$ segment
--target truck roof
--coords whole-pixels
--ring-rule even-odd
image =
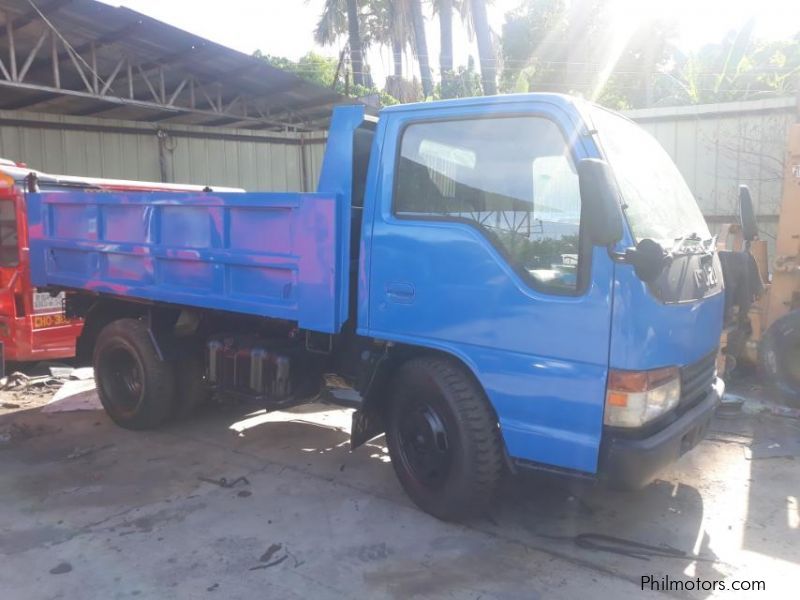
[[[388,113],[430,109],[438,107],[465,107],[501,104],[527,103],[532,101],[545,102],[562,106],[579,106],[588,102],[580,98],[563,94],[547,93],[519,93],[517,94],[507,94],[492,96],[481,96],[404,104],[390,106],[382,109],[380,113]]]

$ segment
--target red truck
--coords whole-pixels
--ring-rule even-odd
[[[205,186],[106,179],[47,174],[32,169],[23,164],[0,158],[0,350],[0,370],[5,361],[19,362],[73,358],[76,354],[76,341],[82,331],[83,321],[66,319],[63,306],[63,294],[55,296],[40,292],[31,284],[29,267],[28,235],[25,199],[26,193],[36,191],[61,191],[188,192],[211,191]],[[215,191],[241,192],[241,189],[214,187]]]

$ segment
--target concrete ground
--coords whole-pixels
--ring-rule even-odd
[[[715,597],[794,598],[800,575],[800,460],[776,454],[789,454],[800,437],[800,420],[764,414],[748,414],[716,421],[710,437],[649,488],[637,494],[616,493],[597,486],[567,484],[547,477],[521,477],[507,482],[495,507],[483,518],[464,524],[442,523],[415,509],[396,482],[382,438],[351,454],[348,450],[348,412],[321,405],[275,414],[216,408],[187,422],[156,432],[137,433],[118,429],[101,411],[42,413],[34,403],[0,413],[0,597],[9,599],[214,598],[636,598],[662,595],[641,588],[641,577],[717,580],[762,580],[767,590],[748,594],[717,591]],[[653,545],[666,545],[692,555],[684,558],[637,558],[579,546],[573,536],[584,533],[608,534]],[[672,597],[707,598],[712,592],[671,592]],[[229,489],[208,481],[245,477]]]

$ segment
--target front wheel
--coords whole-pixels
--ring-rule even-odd
[[[402,366],[395,377],[386,435],[393,467],[405,491],[418,506],[435,517],[445,520],[460,520],[480,514],[491,502],[503,472],[503,451],[497,420],[480,386],[460,365],[449,359],[436,357],[424,357],[411,360]]]
[[[98,394],[104,408],[112,420],[121,427],[138,430],[154,428],[164,423],[174,411],[175,378],[171,364],[161,360],[144,323],[135,319],[120,319],[109,324],[98,334],[93,355],[93,361]]]

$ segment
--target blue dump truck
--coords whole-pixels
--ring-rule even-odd
[[[317,193],[34,193],[27,196],[32,281],[40,289],[66,293],[66,314],[86,320],[79,348],[92,351],[99,396],[110,417],[123,428],[148,429],[187,415],[205,398],[237,398],[276,410],[324,398],[353,408],[351,442],[354,448],[384,432],[394,468],[403,488],[419,507],[442,519],[462,519],[484,510],[504,473],[539,469],[640,487],[702,439],[723,389],[715,364],[723,320],[723,282],[713,240],[689,188],[659,144],[631,121],[588,102],[560,95],[527,94],[394,106],[372,118],[356,105],[335,109]]]

